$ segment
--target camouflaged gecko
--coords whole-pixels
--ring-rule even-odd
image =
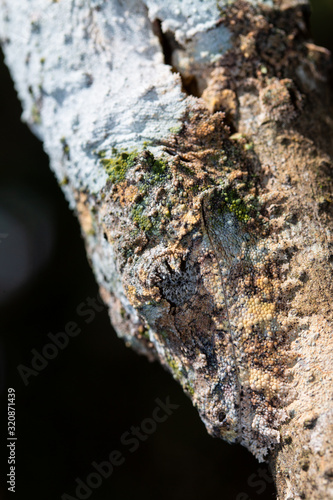
[[[270,279],[270,274],[274,272],[270,264],[269,253],[264,245],[259,245],[241,225],[235,214],[225,210],[225,202],[222,191],[215,188],[203,196],[202,208],[203,220],[210,246],[213,250],[215,263],[219,270],[220,280],[221,300],[219,313],[226,327],[222,335],[230,346],[231,356],[223,356],[223,346],[219,349],[221,360],[220,364],[225,367],[224,384],[230,388],[231,397],[225,399],[225,407],[220,433],[226,440],[242,442],[251,450],[254,441],[279,442],[279,434],[276,428],[287,416],[276,404],[283,395],[284,386],[279,376],[281,372],[280,354],[276,351],[277,341],[283,334],[277,320],[274,285]]]
[[[282,406],[286,395],[286,369],[288,365],[288,335],[282,324],[286,305],[281,294],[281,275],[278,262],[285,259],[284,251],[274,244],[274,235],[270,235],[264,211],[255,195],[257,188],[254,181],[260,171],[253,154],[246,154],[246,139],[239,137],[232,138],[224,125],[222,112],[210,115],[201,110],[189,117],[183,129],[166,148],[169,158],[155,158],[149,150],[104,161],[113,184],[106,188],[103,225],[114,248],[126,296],[138,314],[141,322],[132,338],[126,332],[126,316],[131,314],[128,307],[122,314],[123,336],[136,347],[144,344],[148,355],[158,358],[173,374],[193,400],[209,432],[232,443],[241,442],[261,461],[279,441],[279,426],[287,418]],[[219,146],[218,153],[210,146],[213,142]],[[192,143],[192,136],[200,143],[197,147]],[[173,156],[173,147],[179,152]],[[113,322],[118,323],[114,314]]]

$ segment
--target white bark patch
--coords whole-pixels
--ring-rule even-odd
[[[100,191],[107,179],[94,150],[110,150],[112,146],[127,149],[142,148],[142,143],[164,138],[170,134],[170,130],[178,126],[187,104],[185,95],[181,91],[180,79],[163,62],[163,55],[158,38],[154,35],[145,4],[133,0],[107,2],[90,2],[84,0],[74,6],[70,0],[45,4],[44,0],[11,0],[4,3],[1,11],[0,34],[5,43],[6,61],[11,70],[23,107],[23,118],[43,140],[45,149],[52,160],[52,166],[59,180],[63,179],[66,165],[66,175],[70,183],[75,189],[86,188],[92,193]],[[68,160],[64,157],[64,142],[66,143]]]

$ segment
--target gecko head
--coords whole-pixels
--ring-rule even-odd
[[[220,424],[217,428],[218,433],[218,437],[223,439],[230,443],[238,442],[238,418],[236,419],[231,415],[228,416],[223,410],[218,413],[218,420]]]
[[[214,437],[222,438],[230,443],[235,443],[240,442],[240,430],[241,422],[240,405],[238,389],[234,377],[234,373],[230,372],[229,374],[222,374],[220,381],[205,399],[201,406],[201,415],[203,420],[206,424],[209,433]]]
[[[230,443],[237,443],[240,441],[239,430],[239,423],[238,418],[233,417],[232,415],[228,415],[224,410],[220,410],[212,423],[211,420],[207,426],[209,434],[210,434],[214,437],[220,438]]]

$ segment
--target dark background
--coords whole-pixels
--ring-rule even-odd
[[[0,178],[0,307],[1,311],[0,364],[0,390],[2,395],[1,434],[3,438],[2,451],[6,450],[6,396],[8,386],[16,389],[17,435],[16,450],[16,495],[8,494],[5,475],[8,471],[7,454],[2,452],[0,498],[59,500],[64,492],[75,497],[75,477],[84,480],[93,470],[91,463],[106,460],[113,449],[120,449],[126,462],[117,468],[90,497],[95,500],[144,498],[148,500],[220,498],[230,500],[263,500],[275,498],[274,489],[269,479],[258,478],[267,465],[259,464],[243,447],[230,445],[208,436],[197,412],[176,382],[156,363],[150,363],[126,347],[111,328],[106,310],[99,311],[89,325],[76,311],[79,304],[99,293],[86,257],[78,223],[70,211],[50,169],[41,144],[20,121],[21,110],[8,71],[0,58],[0,115],[1,119]],[[67,347],[37,375],[30,375],[27,387],[16,370],[19,364],[31,366],[31,348],[41,352],[48,340],[47,334],[63,331],[67,321],[76,321],[82,332],[70,341]],[[157,398],[163,400],[167,397],[180,407],[134,452],[120,443],[120,435],[151,415]],[[313,0],[312,31],[316,42],[333,50],[333,0]]]

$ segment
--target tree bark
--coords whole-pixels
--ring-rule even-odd
[[[56,0],[46,5],[44,0],[0,0],[0,33],[4,53],[23,106],[23,119],[42,140],[54,172],[72,209],[77,213],[91,264],[117,334],[148,359],[158,359],[182,385],[196,406],[210,434],[246,446],[260,461],[269,460],[274,472],[279,499],[327,499],[333,497],[332,430],[332,190],[333,122],[329,80],[329,52],[308,40],[308,2],[300,0],[200,1],[114,0]]]

